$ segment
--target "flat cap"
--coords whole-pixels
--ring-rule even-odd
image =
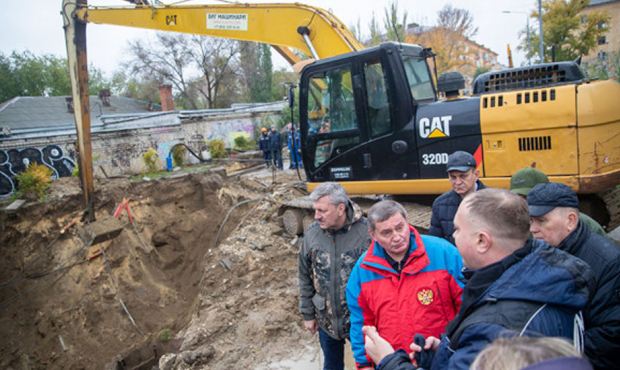
[[[454,171],[465,172],[473,168],[476,168],[476,161],[474,157],[470,153],[463,151],[456,151],[448,156],[447,167],[447,172]]]
[[[530,167],[526,167],[514,173],[510,180],[510,191],[516,194],[527,196],[530,190],[536,185],[541,183],[545,183],[550,182],[548,178],[544,173],[539,170],[535,168]]]
[[[543,216],[552,210],[557,207],[563,207],[578,208],[579,204],[578,198],[575,192],[569,187],[563,184],[557,183],[542,183],[533,187],[527,196],[528,207],[530,216],[535,217]]]

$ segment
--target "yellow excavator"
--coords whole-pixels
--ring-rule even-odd
[[[620,181],[620,84],[616,81],[589,81],[574,62],[549,63],[485,73],[474,81],[473,96],[447,100],[439,99],[440,94],[453,95],[462,88],[462,80],[453,74],[436,80],[430,69],[431,50],[420,46],[389,42],[366,49],[335,16],[322,9],[297,3],[281,4],[231,4],[194,6],[166,5],[137,5],[129,7],[89,7],[85,0],[64,0],[62,6],[73,91],[80,160],[80,169],[86,207],[92,215],[92,173],[89,112],[87,92],[86,23],[117,25],[202,35],[271,44],[291,65],[310,59],[301,72],[299,86],[300,127],[303,159],[309,190],[323,181],[339,181],[351,194],[439,194],[449,189],[445,168],[448,155],[459,149],[475,154],[483,183],[493,187],[508,187],[510,175],[520,168],[534,164],[554,181],[568,184],[587,202],[596,202],[598,193],[616,188]],[[607,211],[598,203],[596,218],[604,223],[610,219]]]

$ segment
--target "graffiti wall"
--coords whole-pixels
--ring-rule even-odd
[[[27,168],[30,163],[36,163],[44,165],[51,169],[53,178],[56,179],[60,177],[71,176],[75,165],[75,152],[72,150],[64,150],[58,145],[46,145],[41,148],[33,147],[29,147],[17,149],[0,150],[0,198],[4,198],[10,196],[17,188],[16,176]]]
[[[169,121],[162,122],[148,118],[93,134],[92,140],[93,160],[93,169],[95,177],[106,177],[136,175],[145,172],[145,166],[142,156],[150,148],[156,148],[163,170],[169,153],[175,145],[182,144],[188,145],[196,153],[206,152],[206,143],[213,139],[223,139],[228,147],[233,147],[235,136],[243,134],[253,138],[256,131],[261,127],[268,127],[278,121],[279,114],[271,112],[228,114],[224,113],[213,118],[181,120],[177,117],[168,116]],[[5,141],[0,144],[11,145],[9,149],[0,147],[0,199],[10,196],[17,188],[16,175],[25,170],[29,164],[35,162],[51,168],[54,178],[71,176],[77,162],[73,144],[65,144],[74,142],[75,137],[63,137],[50,135],[36,145],[17,139],[11,143]],[[187,163],[199,163],[197,159],[190,157]]]

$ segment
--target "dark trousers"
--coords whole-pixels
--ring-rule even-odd
[[[272,150],[271,152],[271,156],[273,161],[273,165],[279,169],[283,169],[283,164],[282,160],[281,151],[279,150]]]
[[[271,164],[271,160],[270,151],[264,150],[263,151],[263,155],[265,162],[268,168]]]
[[[323,329],[319,328],[319,338],[322,351],[324,355],[324,365],[323,370],[344,370],[344,350],[345,340],[340,340],[334,339],[327,334]]]

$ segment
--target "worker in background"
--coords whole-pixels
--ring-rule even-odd
[[[594,281],[591,269],[584,261],[549,245],[542,241],[531,238],[529,233],[530,221],[527,204],[522,198],[506,190],[498,189],[485,189],[470,194],[461,202],[454,220],[454,234],[456,245],[466,267],[465,276],[468,280],[463,292],[461,308],[454,320],[448,325],[445,336],[440,340],[436,337],[427,337],[422,347],[414,343],[409,348],[417,353],[421,353],[425,359],[418,366],[434,370],[468,370],[478,353],[496,338],[508,332],[518,335],[563,337],[578,343],[584,330],[575,324],[582,309],[586,306]],[[384,338],[380,328],[365,327],[366,351],[377,364],[377,370],[414,370],[409,355],[403,350],[394,351]]]
[[[368,250],[360,259],[351,273],[347,287],[347,301],[351,315],[351,333],[350,338],[357,369],[372,369],[373,365],[366,356],[362,326],[367,325],[377,327],[381,334],[395,349],[407,349],[415,333],[438,337],[445,332],[446,325],[452,320],[460,308],[463,283],[462,268],[462,260],[457,250],[445,240],[437,237],[419,234],[417,230],[408,224],[406,211],[403,206],[393,200],[384,200],[373,205],[368,212],[369,233],[372,238],[372,242]]]
[[[532,167],[526,167],[514,173],[510,181],[510,191],[521,196],[526,197],[531,189],[536,185],[542,183],[548,183],[549,181],[548,177],[541,171]],[[593,232],[604,236],[606,235],[605,231],[601,225],[585,213],[579,212],[579,220],[583,223]]]
[[[367,223],[360,210],[349,198],[340,184],[327,182],[318,185],[310,195],[315,213],[313,222],[304,233],[303,243],[299,255],[300,310],[303,317],[305,329],[314,335],[318,330],[320,343],[324,357],[324,370],[344,370],[344,351],[345,339],[349,337],[349,311],[346,303],[345,290],[348,277],[356,261],[368,247],[370,242]]]
[[[273,162],[273,166],[278,169],[282,170],[283,166],[281,152],[282,143],[281,136],[280,132],[276,130],[276,126],[271,126],[271,130],[269,134],[271,158]]]
[[[270,137],[269,137],[267,128],[263,127],[261,129],[261,135],[259,139],[259,148],[263,153],[263,157],[268,168],[271,166],[271,162]]]
[[[447,165],[447,171],[452,190],[441,195],[433,202],[432,209],[431,224],[429,230],[429,234],[444,238],[454,244],[453,231],[453,221],[458,208],[463,198],[468,194],[485,188],[484,184],[478,180],[479,172],[476,168],[476,161],[470,153],[463,151],[457,151],[449,155]]]
[[[530,230],[535,238],[545,240],[548,244],[582,259],[592,268],[596,283],[589,302],[584,312],[585,326],[585,352],[595,369],[617,369],[620,362],[620,247],[610,239],[594,233],[579,219],[578,202],[577,195],[567,185],[556,183],[545,183],[534,186],[527,197],[531,223]]]
[[[290,164],[289,169],[303,168],[301,157],[301,142],[300,137],[299,130],[295,130],[293,135],[293,128],[290,122],[287,127],[288,127],[287,140],[287,144],[290,156]]]

